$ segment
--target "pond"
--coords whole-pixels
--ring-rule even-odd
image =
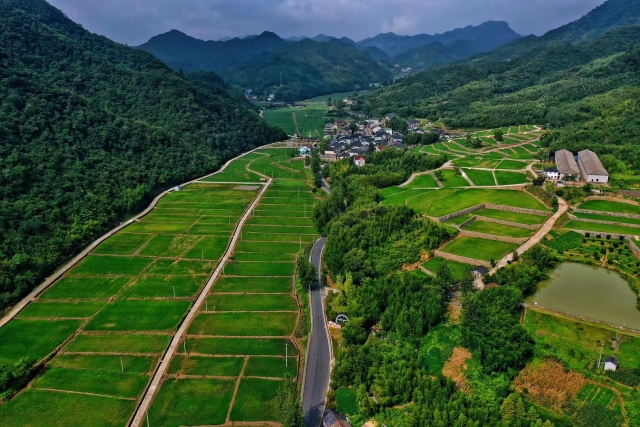
[[[575,263],[563,263],[549,274],[549,279],[539,284],[537,293],[525,300],[532,304],[536,303],[540,306],[617,325],[640,330],[640,311],[636,309],[636,294],[622,277],[616,273],[606,269]]]

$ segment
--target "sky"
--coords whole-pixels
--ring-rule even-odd
[[[154,36],[175,29],[197,38],[207,40],[217,40],[227,36],[233,37],[272,31],[283,37],[296,36],[314,36],[320,33],[340,37],[345,36],[358,41],[385,31],[403,35],[439,33],[469,25],[478,25],[488,20],[505,21],[518,33],[524,35],[532,34],[541,35],[550,30],[580,18],[605,0],[48,0],[50,4],[60,9],[70,18],[90,31],[107,37],[115,41],[133,46],[142,44]]]

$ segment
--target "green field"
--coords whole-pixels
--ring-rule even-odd
[[[566,224],[565,228],[576,230],[580,230],[584,231],[606,233],[621,234],[637,236],[640,236],[640,228],[620,226],[615,225],[611,224],[601,224],[597,223],[585,222],[574,220]]]
[[[496,185],[493,175],[492,171],[479,170],[467,169],[463,169],[465,173],[473,183],[477,186],[492,186]]]
[[[298,353],[295,346],[288,339],[262,338],[258,340],[249,338],[200,338],[196,339],[186,339],[186,349],[189,354],[201,354],[230,356],[247,355],[285,356],[287,351],[289,356],[296,356]],[[284,346],[288,342],[288,351]]]
[[[48,302],[36,301],[31,303],[19,313],[19,317],[62,318],[87,318],[92,316],[98,312],[101,308],[105,306],[106,301],[76,301],[72,302],[62,301],[52,301]]]
[[[82,278],[64,277],[41,295],[40,300],[77,299],[87,299],[91,298],[100,299],[106,299],[113,296],[131,281],[131,277],[100,277]]]
[[[640,219],[629,218],[623,217],[613,216],[602,214],[589,214],[577,212],[572,213],[577,217],[583,219],[591,219],[596,220],[613,222],[629,224],[635,224],[640,225]]]
[[[246,168],[249,163],[261,157],[260,154],[251,153],[251,154],[246,155],[241,158],[234,161],[227,166],[225,170],[203,180],[205,182],[260,182],[261,178],[260,176],[247,170]]]
[[[482,261],[499,260],[505,255],[518,247],[518,245],[509,243],[462,236],[456,239],[441,249],[441,251],[473,259],[477,259]]]
[[[426,174],[415,177],[413,181],[404,188],[439,188],[434,178],[431,174]]]
[[[175,356],[172,361],[169,370],[169,374],[194,375],[203,376],[225,376],[236,377],[240,374],[245,363],[245,358],[241,357],[223,357]]]
[[[289,135],[293,135],[297,132],[292,114],[295,114],[298,126],[298,130],[302,136],[307,136],[311,133],[311,136],[320,137],[324,136],[324,126],[327,117],[328,109],[325,104],[314,104],[307,107],[297,107],[265,110],[263,116],[267,122],[282,129]]]
[[[509,185],[526,184],[528,181],[526,174],[522,173],[518,173],[499,171],[494,171],[498,185]]]
[[[277,393],[280,383],[279,381],[251,378],[246,378],[241,381],[231,415],[231,420],[236,421],[273,421],[277,420],[275,409],[272,403]]]
[[[455,160],[453,163],[457,166],[464,167],[483,168],[492,169],[496,167],[500,162],[500,161],[486,155],[484,156],[470,156],[460,159]],[[499,160],[503,158],[503,156],[499,156]]]
[[[516,238],[521,238],[530,237],[533,233],[531,230],[509,226],[478,220],[472,222],[464,227],[465,230],[500,236],[504,236]]]
[[[268,295],[256,294],[231,295],[219,294],[215,294],[208,298],[208,306],[211,311],[216,311],[220,312],[229,311],[297,311],[298,307],[294,296],[275,294]]]
[[[169,379],[164,381],[161,388],[153,402],[149,411],[149,419],[150,425],[169,427],[176,427],[188,425],[211,425],[224,424],[234,391],[235,381],[227,380],[201,379],[197,380],[191,379]]]
[[[206,280],[203,276],[168,276],[142,275],[121,293],[121,298],[164,298],[179,297],[193,297],[203,285]]]
[[[165,257],[177,257],[179,256],[191,248],[201,239],[199,236],[187,235],[180,235],[176,236],[168,235],[155,235],[140,252],[140,256]]]
[[[170,331],[174,329],[187,311],[191,301],[175,300],[120,300],[108,305],[84,327],[86,331]]]
[[[221,277],[214,285],[213,292],[232,292],[277,293],[290,293],[292,289],[292,278],[260,277]]]
[[[423,267],[435,274],[436,274],[441,263],[445,263],[451,271],[454,277],[458,279],[462,277],[463,273],[470,267],[468,264],[459,263],[457,262],[435,257],[437,258],[432,258],[426,262],[422,264]]]
[[[169,344],[171,336],[167,335],[117,334],[100,335],[92,334],[79,334],[64,348],[65,352],[90,353],[142,354],[161,354]]]
[[[147,374],[151,372],[156,364],[156,358],[152,357],[132,356],[92,355],[72,354],[61,354],[54,358],[50,364],[50,366],[61,368],[90,369],[97,370],[121,373],[122,372],[138,374]]]
[[[67,274],[75,276],[80,275],[138,275],[153,262],[151,259],[132,257],[102,256],[88,256]]]
[[[579,206],[579,209],[599,211],[640,215],[640,206],[619,202],[604,200],[589,200]]]
[[[150,234],[117,233],[99,245],[92,253],[97,254],[126,255],[132,255],[140,249],[153,235]]]
[[[526,169],[528,163],[524,162],[517,161],[511,160],[503,160],[494,168],[497,170],[502,170],[500,169],[509,170],[521,170]]]
[[[296,322],[298,312],[255,313],[246,312],[230,313],[214,313],[208,312],[199,314],[194,320],[189,329],[188,334],[193,335],[226,336],[289,336],[292,332]]]
[[[267,357],[250,357],[244,372],[244,376],[253,376],[277,378],[282,378],[288,375],[291,377],[295,377],[297,373],[297,358],[293,357],[287,358],[287,363],[285,363],[285,358]]]
[[[470,185],[463,177],[456,174],[456,171],[452,170],[443,169],[442,171],[444,179],[440,181],[444,187],[466,187]]]
[[[143,391],[149,379],[147,375],[99,370],[81,369],[73,369],[57,367],[51,367],[30,386],[34,388],[72,391],[104,395],[127,398],[135,398]]]
[[[427,214],[438,217],[470,207],[485,203],[547,211],[549,210],[537,200],[526,193],[520,191],[510,190],[482,189],[470,189],[466,190],[461,190],[438,200],[434,200],[430,205]],[[412,200],[409,200],[409,206],[412,207]]]
[[[489,218],[514,222],[527,225],[536,225],[544,223],[547,219],[547,217],[538,215],[527,214],[512,212],[503,211],[491,209],[484,209],[474,212],[475,215],[482,216]]]

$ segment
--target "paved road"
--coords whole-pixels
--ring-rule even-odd
[[[329,186],[324,178],[322,178],[322,189],[329,194],[331,194],[331,190]]]
[[[317,241],[312,250],[311,261],[318,271],[318,279],[311,288],[312,324],[312,330],[309,344],[308,344],[303,396],[304,427],[318,427],[321,422],[321,417],[325,407],[325,398],[328,390],[332,356],[323,304],[324,294],[322,285],[320,281],[322,252],[326,242],[326,236]]]

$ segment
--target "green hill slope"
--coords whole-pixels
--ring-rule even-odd
[[[0,215],[0,309],[25,294],[62,262],[129,213],[137,210],[162,189],[215,170],[227,159],[245,150],[279,139],[283,134],[265,123],[248,104],[239,101],[223,83],[205,84],[189,81],[146,53],[123,46],[89,33],[43,0],[0,0]]]

